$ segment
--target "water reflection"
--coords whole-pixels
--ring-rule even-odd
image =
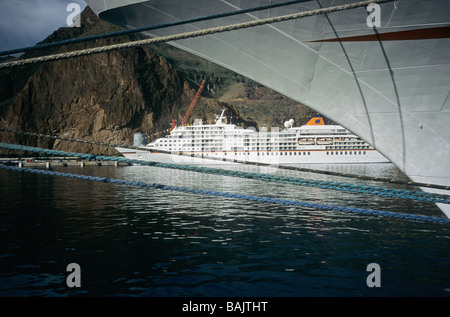
[[[282,296],[370,296],[375,294],[365,286],[366,264],[374,262],[379,263],[384,271],[382,288],[375,296],[441,295],[450,283],[448,273],[450,234],[446,225],[416,222],[409,220],[326,211],[233,199],[198,195],[52,177],[1,172],[0,176],[2,199],[0,237],[3,241],[0,251],[0,296],[15,296],[123,295],[132,296]],[[440,212],[430,204],[291,185],[165,169],[134,166],[116,168],[103,166],[90,168],[66,168],[61,170],[68,172],[252,195],[424,214]],[[72,262],[79,263],[83,271],[83,286],[80,290],[68,289],[65,284],[66,265]],[[340,166],[341,170],[395,178],[397,170],[390,164],[360,166],[361,170]],[[302,177],[312,176],[305,173],[246,166],[232,166],[246,171]],[[324,175],[314,175],[321,179],[348,182],[352,180]],[[367,181],[355,180],[362,184],[371,184]]]

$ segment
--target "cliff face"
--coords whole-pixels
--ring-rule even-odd
[[[167,59],[145,47],[122,50],[24,67],[16,67],[0,73],[0,124],[1,128],[109,143],[132,145],[134,132],[143,132],[149,134],[168,129],[173,119],[181,120],[195,94],[197,87],[192,81],[192,71],[183,73],[182,69],[177,71]],[[247,97],[239,99],[231,98],[232,94],[223,86],[219,87],[220,79],[214,78],[215,86],[204,90],[191,117],[201,117],[205,120],[211,120],[224,108],[228,109],[228,114],[234,117],[233,123],[242,123],[257,126],[255,121],[247,118],[249,105],[256,104],[255,92],[247,92]],[[112,155],[117,153],[114,148],[5,133],[0,133],[1,142],[21,144],[77,152]],[[117,30],[117,27],[99,20],[88,7],[82,14],[82,28],[62,28],[56,31],[43,42],[49,42]],[[26,57],[102,45],[135,39],[135,36],[123,36],[119,38],[98,40],[93,43],[80,43],[44,52],[26,53]],[[214,91],[227,91],[220,102],[212,98]],[[291,105],[296,104],[277,94],[278,99]],[[247,105],[238,110],[238,104]],[[208,76],[214,77],[214,69]],[[269,99],[274,100],[273,95]]]
[[[168,64],[143,49],[131,50],[55,62],[41,67],[30,77],[21,91],[2,105],[1,126],[10,129],[104,142],[121,143],[129,143],[129,137],[139,129],[150,131],[162,113],[172,113],[172,105],[183,100],[185,92],[183,84]],[[110,153],[108,149],[95,149],[80,143],[62,144],[46,139],[39,139],[36,146],[83,152],[98,151]]]
[[[2,73],[2,83],[0,115],[0,124],[2,128],[104,142],[132,144],[133,134],[138,131],[148,133],[169,128],[170,119],[178,117],[178,113],[189,105],[189,100],[193,98],[196,91],[188,86],[165,59],[153,53],[148,48],[134,48],[41,64],[37,66],[15,68]],[[2,141],[79,152],[102,153],[111,154],[115,153],[115,149],[64,141],[55,141],[51,139],[19,136],[1,133]],[[73,29],[63,28],[55,32],[47,41],[59,40],[75,35],[82,36],[108,23],[98,20],[88,8],[83,14],[82,29]],[[57,51],[87,47],[93,44],[77,44]],[[94,45],[99,45],[114,42],[110,39],[98,41]],[[121,37],[121,41],[129,40],[129,37]]]

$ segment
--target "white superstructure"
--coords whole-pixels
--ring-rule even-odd
[[[293,120],[287,121],[283,130],[274,127],[269,131],[263,128],[258,132],[253,128],[244,128],[224,122],[223,111],[214,124],[203,124],[200,119],[195,120],[193,125],[175,127],[167,137],[158,139],[138,149],[117,148],[126,158],[164,162],[200,163],[248,162],[271,164],[289,164],[322,163],[334,164],[339,163],[375,163],[388,162],[388,160],[367,143],[339,125],[325,125],[323,117],[314,117],[305,125],[301,127],[293,127]]]

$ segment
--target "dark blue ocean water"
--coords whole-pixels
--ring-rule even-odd
[[[0,170],[0,296],[232,296],[294,297],[305,296],[450,296],[450,225],[340,212],[323,211],[290,206],[135,187]],[[120,167],[54,167],[58,171],[229,192],[425,215],[443,216],[435,204],[314,188],[151,167],[132,166]],[[315,166],[319,168],[402,179],[403,175],[391,164]],[[386,185],[373,182],[252,166],[236,166],[232,168],[258,172],[382,186]],[[81,288],[69,288],[66,283],[68,263],[78,263],[81,269]],[[370,273],[366,269],[369,263],[379,263],[381,287],[368,287],[366,280]]]

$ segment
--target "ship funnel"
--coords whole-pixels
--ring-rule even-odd
[[[320,116],[314,116],[305,124],[308,125],[326,125],[324,117]]]

